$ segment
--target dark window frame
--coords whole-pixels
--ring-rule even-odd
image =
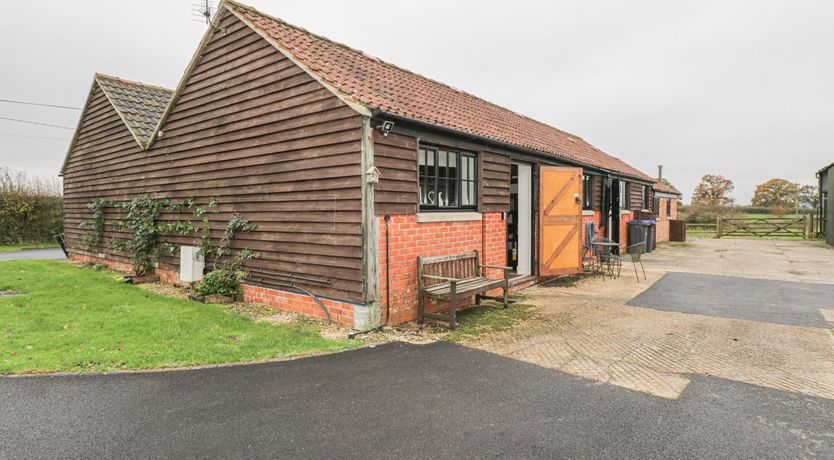
[[[583,174],[583,210],[593,210],[594,206],[594,176],[589,174]]]
[[[420,144],[418,148],[418,203],[419,211],[441,212],[452,211],[477,211],[479,194],[479,163],[478,153],[470,151],[430,144]],[[435,201],[441,192],[441,184],[443,184],[443,190],[448,190],[450,184],[454,184],[457,204],[453,205],[427,204],[425,201],[424,188],[430,191],[425,193],[433,193]],[[455,177],[449,176],[449,170],[447,166],[444,177],[440,171],[440,163],[441,151],[445,157],[448,166],[449,155],[456,155]],[[469,204],[463,205],[464,187],[472,184]],[[430,154],[433,164],[429,165],[428,159]],[[426,158],[426,164],[422,165],[422,158]],[[464,176],[464,168],[469,173],[468,176]],[[463,168],[465,160],[467,167]],[[434,170],[429,174],[429,168]]]
[[[667,197],[666,200],[666,216],[668,217],[672,217],[672,199]]]
[[[649,189],[646,185],[642,185],[642,192],[641,196],[642,206],[642,210],[646,210],[647,211],[651,210],[650,207],[650,198]]]

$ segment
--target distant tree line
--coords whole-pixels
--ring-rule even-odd
[[[732,181],[720,175],[710,175],[703,176],[700,182],[693,192],[691,205],[680,207],[681,216],[691,222],[713,222],[719,217],[733,217],[745,214],[771,214],[776,215],[812,213],[818,209],[818,187],[814,185],[804,185],[779,178],[775,178],[758,185],[755,190],[752,200],[752,206],[737,206],[732,195],[735,187]]]
[[[0,165],[0,245],[31,243],[43,243],[53,241],[53,236],[63,232],[63,224],[61,186],[57,179],[48,180],[30,177],[24,172],[12,170]]]

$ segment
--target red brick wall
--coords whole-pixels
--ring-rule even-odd
[[[619,229],[621,254],[624,254],[626,249],[628,245],[628,222],[634,219],[634,215],[632,211],[631,213],[625,214],[621,213],[620,216],[620,231]]]
[[[657,242],[664,242],[669,241],[669,220],[677,219],[677,199],[659,198],[659,214],[657,220]],[[668,200],[671,200],[671,216],[667,216],[666,211],[666,206]]]
[[[582,234],[581,236],[583,245],[585,243],[587,235],[586,234],[586,227],[588,222],[593,222],[595,230],[595,236],[600,236],[599,224],[601,217],[601,211],[596,210],[593,215],[587,215],[583,214],[582,219],[582,226],[581,230]]]
[[[256,303],[280,310],[298,313],[311,318],[326,319],[320,305],[307,295],[270,288],[245,284],[241,284],[240,288],[245,301]],[[326,298],[320,298],[330,314],[330,318],[334,323],[352,327],[354,318],[354,309],[357,305]]]
[[[451,254],[476,250],[480,251],[482,264],[502,266],[506,264],[506,222],[500,213],[484,213],[481,221],[417,223],[415,214],[391,215],[389,227],[390,273],[391,304],[389,325],[396,325],[417,319],[418,291],[416,260],[418,256],[433,256]],[[386,285],[387,268],[385,263],[386,257],[385,224],[384,217],[380,216],[380,259],[379,281],[383,323],[385,318],[387,296]],[[486,270],[485,275],[491,278],[498,278],[502,276],[501,270]],[[427,311],[434,311],[440,309],[442,305],[430,305],[427,301]],[[461,305],[470,304],[472,298],[461,300]]]

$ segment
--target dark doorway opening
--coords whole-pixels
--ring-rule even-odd
[[[510,185],[510,205],[507,217],[507,261],[506,265],[512,268],[514,273],[517,271],[518,263],[519,238],[518,229],[518,195],[517,191],[518,181],[518,164],[511,164]]]
[[[507,261],[506,265],[512,268],[514,273],[518,275],[532,275],[532,258],[533,254],[532,241],[532,166],[525,163],[512,163],[510,179],[510,205],[506,221],[507,248],[506,253]]]

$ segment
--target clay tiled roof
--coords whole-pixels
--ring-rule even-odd
[[[400,68],[267,15],[247,6],[229,1],[224,4],[239,17],[270,38],[280,50],[309,70],[315,77],[338,91],[340,97],[368,108],[535,151],[645,180],[653,179],[619,159],[605,153],[578,137],[511,111],[449,86]]]
[[[670,185],[665,184],[661,182],[656,182],[653,187],[656,191],[665,193],[681,195],[681,193],[674,187]]]
[[[142,147],[148,146],[152,134],[164,112],[174,92],[168,89],[100,74],[96,74],[95,79],[109,100]]]

